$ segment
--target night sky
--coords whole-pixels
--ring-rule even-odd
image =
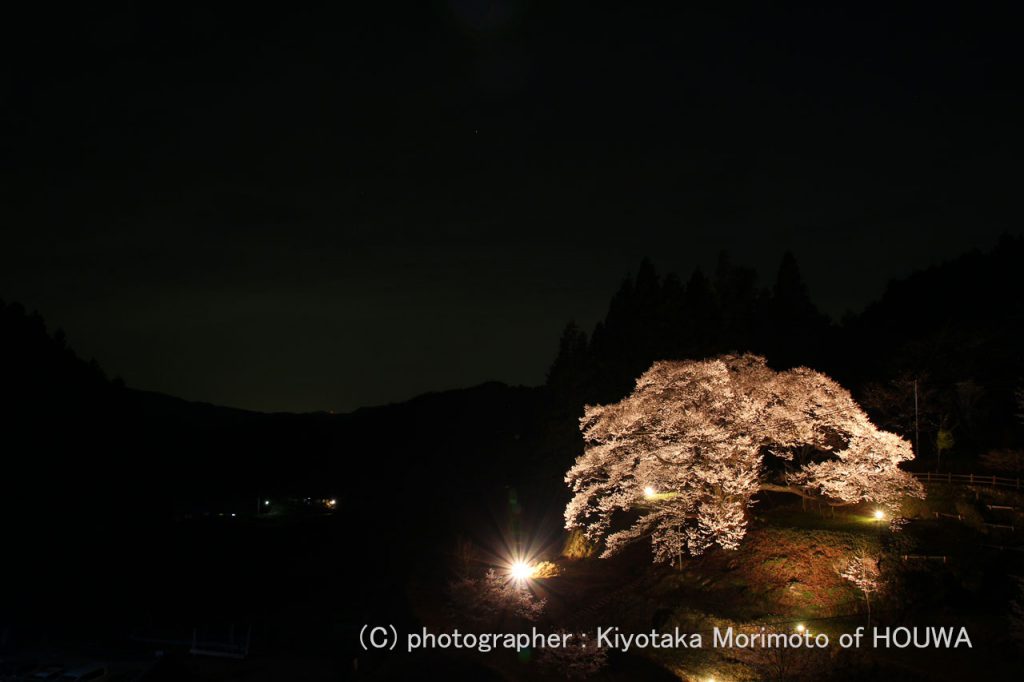
[[[332,3],[333,9],[219,10],[179,3],[70,11],[39,2],[1,20],[3,62],[0,144],[0,297],[23,302],[66,330],[75,349],[134,386],[192,399],[263,410],[346,410],[489,380],[541,383],[563,325],[571,318],[590,329],[624,276],[649,254],[660,271],[712,267],[721,248],[769,281],[784,250],[794,250],[818,305],[836,317],[879,296],[887,279],[994,242],[1001,232],[1019,233],[1022,98],[1018,19],[965,4],[928,3],[896,13],[824,7],[797,13],[762,3],[758,10],[654,12],[630,3],[459,2]]]

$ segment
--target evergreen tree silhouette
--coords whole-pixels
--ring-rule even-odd
[[[721,339],[721,350],[730,352],[761,351],[763,344],[762,326],[767,317],[764,311],[767,296],[757,289],[757,274],[753,269],[737,267],[733,264],[728,253],[724,251],[719,254],[715,275],[714,285],[721,311],[722,334]]]
[[[830,324],[829,319],[816,308],[809,295],[795,256],[787,250],[781,261],[772,291],[771,303],[768,307],[770,316],[766,327],[769,332],[767,347],[769,361],[779,367],[789,367],[801,364],[820,367]]]
[[[576,325],[574,321],[570,321],[563,330],[559,343],[558,351],[555,359],[547,373],[547,384],[560,397],[582,396],[586,389],[586,385],[588,366],[588,341],[586,333]]]
[[[693,272],[685,288],[682,313],[685,323],[684,336],[682,340],[685,357],[700,358],[715,354],[721,346],[722,328],[721,311],[711,281],[698,269]]]

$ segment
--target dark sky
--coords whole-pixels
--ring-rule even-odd
[[[769,280],[784,250],[795,251],[817,303],[836,316],[879,295],[886,280],[1020,231],[1021,63],[1017,18],[959,3],[889,9],[822,7],[797,12],[762,3],[757,10],[637,9],[640,3],[460,2],[335,3],[303,10],[282,2],[274,12],[147,3],[65,11],[43,2],[0,20],[4,52],[0,141],[0,296],[39,309],[53,326],[63,326],[77,349],[133,385],[193,399],[266,410],[349,409],[490,379],[539,384],[566,320],[593,325],[624,275],[649,254],[661,271],[709,267],[722,248]]]

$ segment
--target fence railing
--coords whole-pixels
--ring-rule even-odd
[[[947,564],[949,556],[945,555],[923,555],[907,554],[901,556],[904,561],[922,560],[925,561],[941,561]]]
[[[924,472],[912,474],[915,478],[925,484],[934,483],[969,485],[976,485],[1016,489],[1021,490],[1021,479],[993,475],[963,474]]]

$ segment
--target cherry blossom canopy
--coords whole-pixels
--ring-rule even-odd
[[[915,456],[909,443],[898,435],[878,429],[844,388],[824,374],[804,367],[775,372],[759,355],[740,355],[701,361],[665,361],[656,363],[638,379],[634,393],[616,404],[587,407],[581,423],[587,449],[565,476],[574,496],[565,510],[566,528],[582,528],[592,540],[605,540],[605,557],[615,553],[628,543],[650,535],[656,561],[668,561],[684,553],[698,555],[713,544],[734,550],[747,532],[747,510],[760,490],[790,493],[836,505],[870,502],[893,508],[904,495],[923,496],[921,485],[897,466]]]

